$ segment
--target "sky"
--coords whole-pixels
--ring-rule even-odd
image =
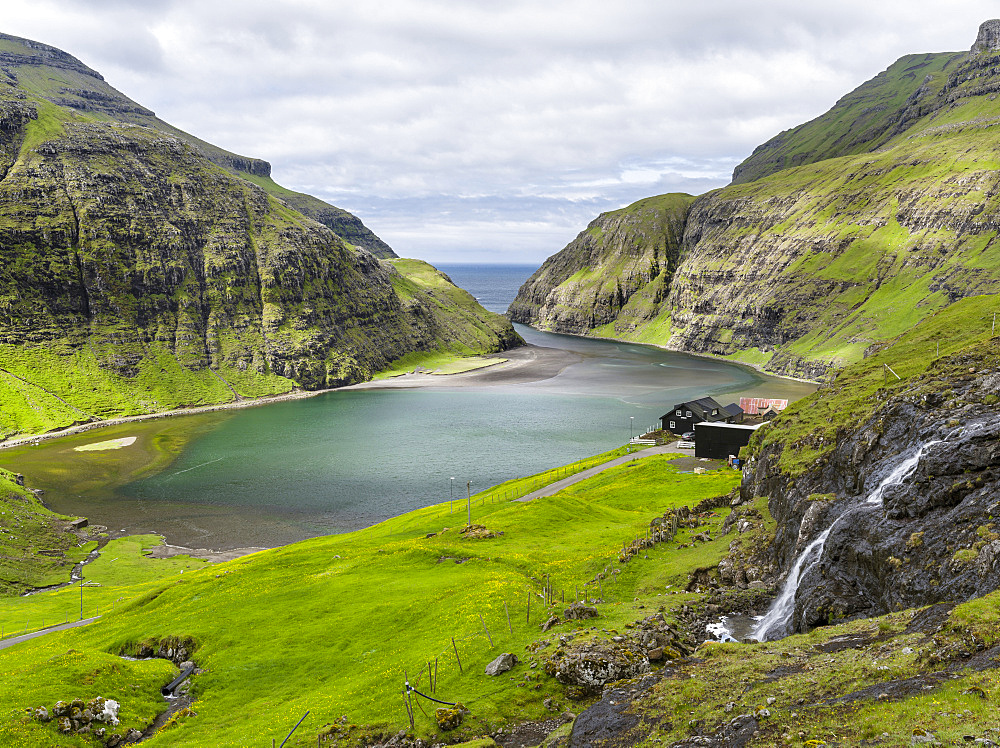
[[[970,49],[981,21],[1000,16],[996,0],[840,0],[833,2],[718,0],[377,0],[5,0],[0,31],[57,46],[102,73],[108,82],[173,125],[229,150],[270,161],[275,181],[353,212],[401,255],[435,262],[539,263],[571,241],[597,215],[652,195],[678,191],[699,194],[729,183],[733,167],[771,136],[825,112],[842,96],[906,54]]]

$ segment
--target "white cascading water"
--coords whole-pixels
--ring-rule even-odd
[[[780,633],[786,630],[793,614],[799,582],[803,575],[819,562],[827,539],[837,523],[847,515],[846,511],[822,533],[808,545],[796,559],[784,583],[778,596],[772,603],[767,612],[752,630],[751,637],[764,642],[772,632]],[[926,443],[919,448],[916,453],[899,464],[866,499],[864,506],[882,506],[884,492],[888,487],[902,483],[915,469],[926,450],[945,440],[935,440]]]

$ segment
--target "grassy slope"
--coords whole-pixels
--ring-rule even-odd
[[[82,560],[91,547],[82,546],[75,535],[63,531],[65,517],[53,513],[44,508],[36,496],[15,482],[14,475],[4,470],[0,470],[0,597],[20,594],[31,588],[43,587],[68,581],[73,565]]]
[[[662,284],[653,283],[630,294],[609,320],[596,319],[587,328],[588,308],[597,297],[590,288],[613,288],[627,255],[609,241],[593,251],[604,258],[599,269],[582,261],[565,268],[566,279],[553,277],[551,295],[581,329],[575,331],[722,355],[774,371],[813,376],[860,360],[868,346],[891,339],[964,295],[1000,292],[1000,250],[993,218],[1000,210],[1000,145],[994,124],[1000,115],[987,58],[975,71],[983,77],[966,80],[966,71],[953,80],[965,55],[910,55],[839,102],[828,114],[776,138],[759,159],[757,181],[735,184],[697,199],[688,216],[683,256],[666,298],[656,293]],[[630,240],[637,243],[651,241],[640,224]],[[538,313],[532,323],[546,327],[553,315]]]
[[[965,299],[935,314],[901,335],[889,346],[865,359],[842,370],[833,381],[810,396],[791,404],[779,419],[757,433],[750,445],[751,451],[769,444],[783,445],[780,465],[790,476],[805,472],[834,447],[837,430],[856,425],[870,414],[871,404],[911,385],[914,378],[924,375],[931,376],[942,365],[939,361],[964,351],[978,355],[1000,357],[1000,338],[992,337],[992,316],[1000,304],[1000,297],[993,294]],[[885,371],[885,366],[890,367],[901,379]]]
[[[618,549],[666,508],[729,491],[739,479],[736,473],[682,475],[656,456],[606,473],[550,498],[529,503],[492,503],[484,495],[473,500],[473,519],[505,534],[492,540],[466,541],[455,530],[464,523],[464,505],[451,515],[447,504],[420,510],[357,533],[317,539],[199,570],[188,565],[184,574],[143,588],[118,585],[111,560],[86,572],[95,582],[110,574],[105,586],[85,591],[93,603],[126,598],[98,624],[77,631],[51,635],[0,653],[0,736],[25,746],[50,744],[54,728],[20,720],[19,707],[99,693],[124,700],[130,718],[139,722],[156,703],[151,691],[166,679],[162,666],[111,679],[111,667],[131,667],[111,655],[144,640],[173,635],[194,637],[198,642],[197,662],[208,671],[196,679],[197,715],[150,741],[150,745],[247,745],[263,736],[286,732],[308,708],[312,713],[295,745],[314,745],[317,729],[346,713],[351,722],[399,729],[406,721],[398,693],[405,670],[418,688],[427,689],[426,661],[439,657],[439,695],[463,701],[473,712],[461,734],[472,734],[509,720],[543,716],[542,700],[560,688],[547,677],[538,690],[522,687],[523,667],[516,679],[484,677],[483,666],[501,651],[520,652],[539,635],[537,624],[547,614],[537,594],[547,574],[557,590],[572,590],[615,561]],[[664,545],[648,552],[663,564],[633,560],[614,583],[606,583],[601,626],[622,626],[633,614],[629,603],[637,595],[656,596],[667,584],[682,585],[693,567],[711,564],[724,552],[727,540],[698,545],[686,556],[675,555]],[[28,606],[47,606],[54,612],[79,603],[72,589],[19,601],[14,618],[26,617]],[[451,636],[456,637],[465,673],[460,673],[451,650]],[[433,724],[418,711],[418,733],[435,732]],[[483,616],[497,646],[490,648],[478,616]],[[526,595],[532,597],[532,624],[524,623]],[[76,679],[82,668],[92,672],[90,686]],[[512,615],[513,634],[507,631],[505,601]],[[78,653],[69,659],[60,655],[70,648]],[[85,745],[81,739],[68,739],[66,745]]]
[[[550,717],[540,702],[550,696],[577,712],[585,705],[566,702],[561,686],[530,663],[544,656],[527,653],[524,646],[543,637],[536,625],[548,614],[537,592],[548,574],[558,594],[613,563],[619,547],[663,509],[729,490],[738,474],[679,474],[659,456],[608,472],[553,497],[528,504],[492,502],[488,493],[474,497],[474,519],[506,534],[493,540],[465,541],[456,535],[465,506],[452,515],[447,504],[416,511],[358,533],[322,538],[212,566],[183,557],[157,562],[141,556],[155,540],[144,536],[111,542],[100,559],[86,568],[85,615],[103,610],[103,620],[84,629],[54,634],[0,652],[0,742],[6,745],[49,746],[56,728],[24,718],[22,709],[72,697],[111,696],[122,702],[123,727],[145,725],[163,707],[157,691],[177,670],[162,660],[131,662],[115,655],[168,636],[192,636],[200,645],[194,659],[207,671],[195,678],[193,712],[152,738],[149,745],[244,746],[281,738],[307,709],[312,711],[289,745],[311,746],[324,725],[347,715],[341,740],[352,744],[371,728],[392,731],[408,726],[399,694],[404,670],[418,689],[428,691],[426,662],[438,658],[438,697],[461,700],[472,712],[461,729],[432,739],[454,742],[519,720]],[[749,745],[857,745],[876,738],[882,746],[907,746],[917,730],[929,730],[946,742],[995,725],[992,701],[1000,692],[996,670],[962,671],[960,654],[975,635],[986,647],[997,643],[998,593],[956,607],[933,638],[911,627],[914,610],[827,628],[760,645],[712,644],[680,664],[630,708],[646,724],[641,737],[652,743],[668,743],[723,724],[738,714],[759,713],[758,735]],[[632,622],[660,609],[670,621],[685,606],[703,607],[699,594],[672,592],[686,585],[690,571],[715,564],[735,535],[690,545],[693,533],[716,528],[727,512],[719,511],[706,527],[683,531],[675,542],[656,546],[624,567],[616,582],[606,581],[596,631],[582,624],[559,626],[560,636],[576,630],[580,639],[628,630]],[[80,614],[77,587],[0,604],[3,625],[28,619],[60,620]],[[500,651],[517,652],[525,661],[508,676],[490,679],[481,670]],[[892,683],[909,678],[928,678],[955,658],[959,664],[954,678],[920,682],[901,696]],[[736,537],[740,543],[756,543],[769,526],[764,502],[756,503],[765,520],[760,528]],[[559,476],[554,472],[510,484],[519,494]],[[417,734],[433,736],[432,719],[416,710]],[[870,685],[875,692],[849,704],[837,699]],[[450,644],[455,636],[464,668],[460,674]],[[93,745],[80,737],[65,737],[59,745]],[[524,623],[526,595],[532,599],[532,625]],[[847,646],[826,646],[846,634],[856,639]],[[483,616],[496,646],[490,647],[479,616]],[[889,700],[874,698],[882,689],[893,694]],[[514,632],[508,632],[505,601]]]
[[[280,187],[270,179],[241,171],[255,164],[177,131],[94,76],[92,71],[70,57],[50,50],[47,65],[15,65],[19,91],[3,87],[4,105],[33,106],[39,115],[16,134],[16,122],[4,136],[10,140],[11,175],[22,174],[30,195],[50,190],[66,196],[31,207],[24,201],[10,200],[0,207],[0,226],[21,239],[0,262],[0,318],[12,327],[0,342],[0,438],[43,432],[94,419],[141,414],[283,393],[296,386],[297,375],[280,376],[261,364],[259,353],[265,342],[254,323],[252,279],[226,270],[214,266],[209,274],[219,283],[217,302],[226,306],[209,344],[217,360],[212,368],[204,367],[205,350],[198,350],[200,321],[182,318],[193,301],[182,287],[169,301],[179,307],[176,331],[158,328],[133,334],[148,307],[128,295],[129,285],[164,261],[154,255],[147,266],[102,268],[101,276],[111,291],[116,315],[90,320],[69,331],[58,328],[69,311],[87,302],[70,298],[48,299],[39,290],[61,289],[77,276],[80,258],[132,250],[102,245],[99,236],[110,235],[97,217],[89,244],[71,231],[94,209],[85,189],[73,207],[67,186],[52,186],[52,162],[36,150],[48,140],[81,137],[79,126],[119,128],[142,164],[130,172],[132,155],[97,154],[85,147],[67,151],[82,154],[80,164],[68,156],[54,172],[68,174],[83,165],[88,179],[122,182],[116,196],[124,195],[122,210],[108,222],[115,227],[164,217],[155,211],[143,212],[158,178],[180,193],[217,195],[217,220],[207,231],[211,252],[246,239],[260,251],[276,246],[275,256],[290,248],[285,238],[308,220],[273,197],[264,216],[240,236],[241,215],[259,194],[243,181],[234,182],[213,164],[191,158],[176,164],[150,143],[160,143],[156,130],[181,137],[209,158],[282,199],[321,202]],[[415,309],[430,316],[432,329],[424,329],[422,317],[386,317],[382,327],[410,326],[421,355],[440,351],[450,356],[490,353],[499,346],[490,332],[502,329],[496,316],[485,312],[461,291],[429,277],[433,274],[423,263],[400,264],[400,271],[417,275],[411,282],[401,275],[396,287],[409,300],[413,288],[434,290]],[[315,278],[304,284],[324,297],[290,309],[286,298],[264,298],[263,322],[282,314],[286,324],[279,332],[292,345],[316,334],[310,314],[321,320],[336,316],[350,337],[349,317],[364,303],[353,297],[347,309],[337,305],[350,295],[343,288],[321,289],[328,278]],[[42,256],[30,231],[64,233],[66,246]],[[359,222],[349,227],[355,241],[392,256]],[[124,376],[107,363],[120,355],[137,361],[138,374]],[[0,38],[0,48],[21,55],[40,54],[17,39]],[[376,345],[355,330],[355,338],[343,342],[363,351]],[[252,351],[255,360],[235,362],[233,353],[242,349]],[[173,223],[199,222],[204,217],[183,215],[170,215]],[[355,275],[334,274],[344,285],[357,282]],[[227,327],[226,314],[232,314],[238,334]],[[330,273],[325,264],[302,272]],[[383,289],[362,288],[373,300]],[[118,121],[132,122],[151,129],[121,126]],[[97,98],[81,99],[79,91],[96,93]],[[129,200],[143,208],[131,211]],[[136,233],[151,228],[138,224]]]
[[[446,275],[424,261],[412,259],[394,259],[382,261],[397,272],[391,279],[396,294],[408,307],[422,309],[422,317],[434,320],[429,326],[436,336],[421,350],[415,351],[393,362],[383,373],[388,377],[412,370],[415,366],[436,367],[463,358],[496,351],[494,335],[502,336],[507,324],[503,317],[483,309],[468,292],[454,285]],[[514,345],[522,341],[518,338],[508,341]]]
[[[694,198],[688,194],[672,193],[643,199],[619,210],[603,214],[562,251],[549,258],[523,286],[510,310],[514,321],[530,322],[540,328],[582,333],[592,330],[598,334],[610,327],[609,320],[615,320],[615,335],[623,336],[640,325],[648,325],[658,305],[665,295],[677,263],[684,218]]]
[[[736,168],[733,181],[739,183],[752,181],[784,169],[837,157],[869,152],[883,145],[899,132],[901,114],[910,107],[910,99],[924,88],[930,95],[940,90],[949,73],[966,55],[962,53],[909,54],[898,60],[886,70],[843,97],[827,112],[813,120],[781,133],[757,148],[754,153]]]
[[[150,344],[136,377],[126,378],[104,368],[93,346],[75,346],[63,344],[30,345],[0,345],[0,439],[20,434],[42,433],[79,422],[164,411],[181,407],[232,402],[234,389],[242,397],[258,397],[288,392],[296,385],[292,380],[273,374],[222,366],[218,371],[187,368],[175,356]],[[484,311],[468,293],[450,284],[443,275],[418,259],[390,261],[397,272],[393,277],[393,287],[404,302],[417,303],[433,320],[434,337],[423,341],[424,350],[413,353],[413,366],[427,356],[446,360],[492,352],[497,348],[493,333],[500,333],[506,325],[500,316]]]

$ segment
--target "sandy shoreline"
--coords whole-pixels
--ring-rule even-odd
[[[92,430],[149,420],[257,407],[279,402],[309,398],[339,390],[456,387],[463,387],[520,383],[543,380],[555,376],[568,366],[583,358],[577,354],[559,349],[526,345],[511,350],[489,355],[484,358],[507,358],[506,362],[470,371],[450,374],[411,373],[388,379],[374,380],[349,386],[312,391],[294,390],[286,394],[201,406],[89,422],[37,435],[25,436],[0,441],[0,449],[9,449],[87,432]]]

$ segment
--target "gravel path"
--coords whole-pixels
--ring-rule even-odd
[[[99,616],[89,618],[49,627],[41,630],[4,640],[0,642],[0,651],[19,643],[32,639],[57,631],[61,631],[89,624],[99,619]]]
[[[520,498],[516,501],[526,502],[539,498],[553,495],[569,486],[590,478],[610,468],[640,459],[657,455],[670,454],[676,454],[682,456],[689,456],[693,454],[693,448],[686,448],[682,449],[677,447],[678,442],[673,442],[660,446],[650,447],[635,453],[616,458],[546,486]]]

